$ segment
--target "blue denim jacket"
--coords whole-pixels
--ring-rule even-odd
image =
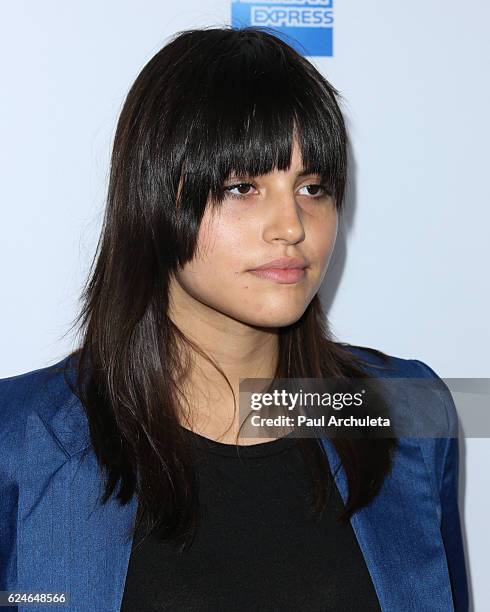
[[[123,508],[112,497],[104,507],[97,502],[104,489],[98,465],[91,446],[87,420],[77,397],[72,394],[60,371],[63,360],[51,366],[0,380],[0,590],[18,590],[68,594],[70,603],[57,609],[81,612],[119,612],[121,603],[132,542],[128,534],[137,509],[136,498]],[[468,591],[457,498],[458,462],[457,413],[449,390],[434,398],[435,408],[444,412],[448,428],[447,438],[401,438],[392,469],[375,500],[352,516],[351,522],[373,581],[383,612],[466,612],[468,608]],[[390,373],[379,368],[381,360],[359,347],[348,345],[349,349],[370,363],[366,370],[375,377],[438,378],[432,369],[420,361],[390,357]],[[343,500],[347,500],[347,477],[329,438],[321,438]],[[21,611],[53,610],[52,606],[31,605],[17,607]]]

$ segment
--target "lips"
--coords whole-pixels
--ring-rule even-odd
[[[291,284],[299,282],[305,277],[306,273],[305,268],[268,268],[261,270],[249,270],[250,273],[263,279],[272,281],[283,284]]]
[[[284,257],[282,258],[276,259],[268,262],[255,268],[248,270],[251,271],[278,270],[290,270],[294,269],[299,270],[303,269],[307,266],[307,262],[301,258],[291,257]]]

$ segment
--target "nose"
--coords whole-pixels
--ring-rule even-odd
[[[301,217],[301,209],[293,195],[287,195],[283,194],[279,196],[271,197],[264,208],[265,219],[263,228],[263,234],[264,240],[269,241],[281,240],[292,244],[303,241],[305,236],[304,228]]]

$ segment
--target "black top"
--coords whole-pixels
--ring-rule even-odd
[[[290,436],[267,442],[239,447],[210,440],[186,429],[192,440],[199,483],[200,509],[200,524],[191,547],[179,553],[176,544],[159,542],[151,535],[137,548],[138,532],[133,540],[121,612],[173,611],[232,612],[259,610],[263,612],[293,611],[380,612],[380,606],[358,542],[350,524],[344,525],[334,520],[344,505],[335,484],[327,510],[316,523],[309,510],[308,497],[312,485],[309,470],[303,460],[298,439]]]

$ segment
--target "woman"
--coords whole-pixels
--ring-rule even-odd
[[[334,246],[346,183],[347,137],[336,91],[308,61],[267,30],[211,28],[181,32],[149,61],[128,93],[116,130],[104,227],[78,318],[82,337],[78,349],[56,365],[1,380],[3,434],[2,473],[2,589],[66,593],[69,610],[324,610],[443,611],[467,609],[467,588],[457,501],[458,449],[456,412],[449,393],[435,397],[433,408],[449,422],[445,437],[420,439],[274,436],[238,439],[241,423],[235,406],[241,378],[355,378],[439,378],[426,364],[334,341],[327,327],[318,294]]]

